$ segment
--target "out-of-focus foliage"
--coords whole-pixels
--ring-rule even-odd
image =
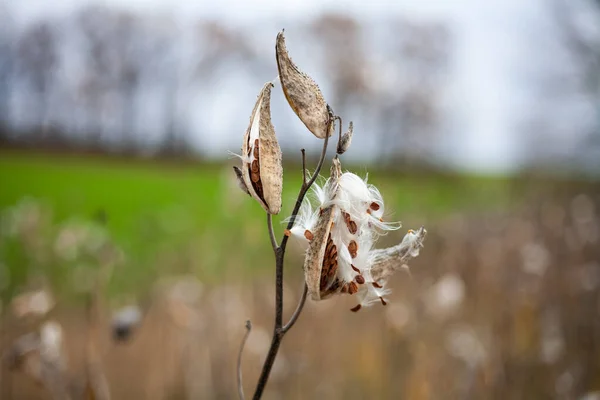
[[[295,329],[286,338],[268,390],[267,398],[459,398],[577,398],[600,388],[597,315],[600,302],[600,188],[594,183],[517,178],[508,180],[420,176],[418,180],[374,171],[370,177],[407,227],[426,220],[429,233],[425,250],[412,265],[411,273],[395,275],[390,303],[351,313],[354,298],[338,298],[317,303],[309,302]],[[3,205],[0,279],[3,304],[0,329],[5,344],[29,328],[13,314],[10,296],[45,285],[56,295],[57,305],[50,315],[63,326],[71,372],[81,369],[85,327],[85,312],[69,293],[86,287],[85,274],[75,273],[81,262],[91,268],[101,263],[102,243],[112,243],[117,262],[107,296],[103,340],[116,336],[109,314],[129,305],[140,305],[144,317],[125,340],[105,344],[104,366],[114,398],[234,397],[236,392],[233,371],[245,320],[252,319],[254,326],[244,354],[244,382],[254,382],[269,343],[273,294],[269,272],[272,260],[261,209],[238,190],[228,167],[222,176],[214,166],[176,166],[90,161],[74,158],[69,161],[39,157],[36,163],[26,164],[41,180],[30,179],[27,192],[38,197]],[[302,255],[293,245],[286,268],[286,315],[292,312],[300,291]],[[2,370],[2,398],[18,398],[37,390],[19,376]],[[382,246],[397,244],[405,230],[382,237]],[[14,153],[11,160],[13,174],[24,172]],[[188,202],[174,208],[185,193],[194,193]],[[175,191],[175,197],[163,197],[161,189]],[[201,194],[210,187],[214,193],[209,197]],[[105,215],[95,213],[102,203]]]

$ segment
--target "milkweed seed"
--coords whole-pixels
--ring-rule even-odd
[[[353,264],[351,264],[351,268],[356,272],[360,274],[361,273],[360,269],[356,268]]]
[[[350,282],[349,284],[348,293],[352,295],[358,292],[358,285],[354,282]]]
[[[355,277],[355,281],[359,284],[364,284],[365,282],[365,280],[363,276],[362,275],[358,275]]]
[[[253,153],[255,158],[258,159],[259,159],[259,140],[257,139],[255,139],[254,146],[254,153]]]
[[[385,305],[383,306],[387,305],[387,302],[382,298],[384,297],[380,297],[380,298],[382,305]]]
[[[376,282],[373,282],[372,285],[376,288],[380,289],[384,287],[382,286]]]
[[[356,258],[357,256],[358,247],[357,243],[353,240],[349,243],[348,247],[348,251],[349,251],[352,258]]]
[[[370,205],[370,209],[372,209],[374,211],[378,211],[380,209],[380,205],[378,203],[374,202],[373,201]]]
[[[307,240],[312,241],[314,238],[314,236],[310,230],[305,230],[304,235]]]
[[[359,304],[354,307],[349,310],[353,312],[358,312],[361,308],[362,307],[361,304]]]
[[[349,221],[348,228],[351,234],[356,234],[358,229],[357,225],[355,221]]]
[[[252,173],[257,173],[257,176],[260,169],[258,160],[253,160],[251,164],[251,169]]]

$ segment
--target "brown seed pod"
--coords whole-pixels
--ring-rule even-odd
[[[308,288],[308,292],[313,300],[320,300],[333,293],[329,290],[335,282],[334,275],[328,275],[332,268],[337,270],[337,257],[338,251],[330,236],[331,229],[336,207],[334,204],[328,207],[323,208],[315,226],[311,231],[313,238],[310,242],[306,255],[304,265],[305,280]],[[331,178],[334,183],[342,176],[341,165],[337,156],[333,161],[331,169]],[[336,193],[331,194],[334,198]]]
[[[342,135],[338,143],[337,150],[337,154],[343,154],[350,147],[352,139],[353,133],[353,124],[352,120],[349,124],[348,131]]]
[[[270,115],[270,98],[273,85],[269,82],[265,84],[259,95],[251,116],[249,125],[244,136],[242,147],[243,164],[240,170],[242,179],[250,195],[257,200],[266,211],[271,214],[278,214],[281,209],[281,200],[283,173],[281,150],[276,138]]]
[[[287,51],[285,43],[284,32],[282,31],[277,35],[276,42],[276,57],[281,85],[285,96],[291,108],[305,125],[309,131],[319,138],[324,138],[332,133],[332,113],[324,98],[320,89],[313,79],[298,69],[291,59]]]

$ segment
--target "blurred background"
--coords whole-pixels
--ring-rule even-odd
[[[383,193],[389,220],[402,220],[403,228],[380,239],[379,247],[397,244],[408,229],[425,225],[429,234],[420,256],[411,262],[411,274],[401,272],[392,278],[390,303],[351,313],[349,296],[308,304],[294,329],[286,336],[264,398],[273,399],[600,399],[600,1],[592,0],[388,1],[291,1],[63,0],[51,5],[43,0],[6,0],[0,3],[0,339],[0,399],[50,398],[47,381],[34,385],[27,365],[38,365],[48,345],[62,356],[54,362],[69,387],[80,388],[94,378],[89,366],[99,366],[114,399],[235,398],[236,358],[247,318],[254,321],[243,362],[246,393],[251,394],[270,342],[274,296],[273,259],[262,209],[237,188],[229,151],[238,152],[256,98],[263,84],[277,76],[274,48],[276,34],[285,27],[288,49],[294,61],[318,82],[333,111],[355,127],[353,145],[343,157],[344,167],[369,178]],[[309,165],[313,168],[322,143],[304,129],[277,87],[273,90],[272,118],[284,154],[284,209],[275,222],[279,238],[301,182],[300,148],[306,148]],[[286,263],[285,314],[291,315],[302,289],[302,250],[292,242]],[[28,348],[22,340],[30,332],[40,333]]]

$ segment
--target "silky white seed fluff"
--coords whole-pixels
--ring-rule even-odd
[[[366,282],[358,286],[359,290],[357,297],[361,306],[367,306],[380,301],[391,291],[382,288],[374,287],[373,282],[382,287],[385,282],[374,282],[370,271],[372,264],[371,250],[378,236],[386,231],[399,229],[400,223],[387,223],[380,221],[385,211],[383,199],[378,189],[353,173],[345,172],[336,184],[331,178],[327,179],[323,185],[313,184],[311,196],[307,196],[302,204],[291,232],[294,237],[299,237],[306,245],[305,230],[312,231],[318,221],[320,210],[333,205],[334,209],[334,224],[331,230],[331,237],[338,250],[338,263],[337,278],[345,284],[354,281],[359,273],[351,267],[357,268]],[[357,233],[351,233],[344,217],[344,213],[348,214],[351,220],[357,224]],[[353,240],[357,245],[356,257],[352,258],[348,247]],[[377,210],[370,208],[373,203],[379,206]]]

